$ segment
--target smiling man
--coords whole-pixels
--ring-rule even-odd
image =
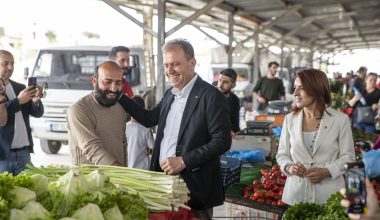
[[[137,105],[130,99],[124,95],[119,101],[127,112],[140,123],[147,127],[158,126],[150,170],[164,172],[169,175],[180,175],[186,183],[190,192],[190,198],[189,205],[197,218],[204,219],[212,219],[214,206],[222,205],[224,201],[224,194],[220,163],[220,155],[229,149],[231,145],[230,125],[227,102],[224,96],[214,87],[200,78],[194,71],[196,64],[193,46],[185,39],[175,39],[167,42],[163,47],[164,67],[165,73],[172,86],[167,91],[161,101],[152,110],[145,110]]]
[[[104,165],[127,166],[127,143],[125,135],[126,114],[122,107],[117,102],[122,92],[122,70],[114,61],[106,61],[97,66],[95,74],[92,78],[92,83],[94,87],[94,91],[80,100],[69,108],[67,117],[68,125],[69,142],[71,159],[73,165],[86,164],[99,164]]]

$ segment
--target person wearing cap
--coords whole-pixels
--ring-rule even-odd
[[[228,102],[230,108],[231,132],[233,137],[235,136],[238,131],[240,131],[239,124],[239,113],[240,101],[238,97],[231,91],[236,85],[237,73],[233,69],[229,68],[223,70],[219,73],[219,77],[217,83],[217,87],[220,92],[225,96]]]

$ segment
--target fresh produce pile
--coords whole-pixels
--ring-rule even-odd
[[[331,220],[333,219],[340,220],[344,220],[349,219],[345,212],[345,208],[340,205],[341,200],[345,197],[338,192],[331,195],[327,201],[327,203],[318,205],[313,203],[303,202],[296,204],[287,209],[284,215],[284,220],[305,219]]]
[[[123,186],[128,193],[134,194],[138,194],[148,206],[149,211],[178,211],[179,207],[191,209],[184,204],[189,200],[189,191],[183,179],[178,176],[166,175],[165,173],[122,167],[98,165],[81,165],[77,167],[82,174],[88,174],[96,170],[103,172],[110,180],[112,184]],[[41,174],[46,176],[51,180],[56,180],[61,175],[69,171],[70,167],[56,167],[48,166],[50,167],[43,168],[29,167],[28,173],[35,174]]]
[[[373,143],[375,143],[378,137],[377,134],[373,133],[366,133],[359,129],[354,127],[352,127],[352,131],[353,139],[354,141],[359,140],[367,140]]]
[[[243,187],[243,197],[253,200],[273,205],[280,206],[284,205],[281,199],[284,185],[286,180],[286,176],[282,173],[278,165],[274,165],[271,169],[261,169],[260,172],[262,176],[260,180],[254,180],[251,186],[247,186]]]
[[[0,219],[19,220],[46,220],[61,219],[94,220],[100,220],[147,219],[148,214],[148,210],[143,200],[136,194],[129,193],[125,188],[116,186],[110,182],[108,177],[101,172],[96,170],[86,175],[81,174],[79,170],[74,168],[70,170],[65,174],[59,177],[54,181],[49,181],[48,177],[40,174],[31,174],[23,173],[15,177],[13,175],[5,173],[0,173]]]

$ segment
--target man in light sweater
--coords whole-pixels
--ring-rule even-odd
[[[92,83],[94,87],[94,91],[80,100],[69,108],[67,116],[70,152],[72,164],[76,165],[83,164],[95,164],[104,165],[127,166],[127,141],[125,136],[126,114],[122,107],[117,102],[122,92],[123,81],[122,80],[123,71],[114,61],[105,61],[96,67],[95,74],[92,78]]]

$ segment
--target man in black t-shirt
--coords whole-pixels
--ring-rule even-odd
[[[237,73],[232,69],[228,68],[223,70],[219,73],[219,77],[217,83],[217,87],[222,94],[226,97],[229,104],[230,110],[231,130],[232,136],[235,136],[238,131],[240,130],[239,125],[239,115],[240,101],[238,97],[231,91],[236,85]]]
[[[261,78],[257,81],[256,85],[253,90],[253,97],[257,99],[260,104],[259,108],[257,109],[261,110],[264,110],[267,106],[268,101],[277,100],[284,100],[285,98],[285,91],[282,80],[276,77],[275,77],[279,64],[276,62],[270,62],[268,65],[268,70],[267,75]]]

